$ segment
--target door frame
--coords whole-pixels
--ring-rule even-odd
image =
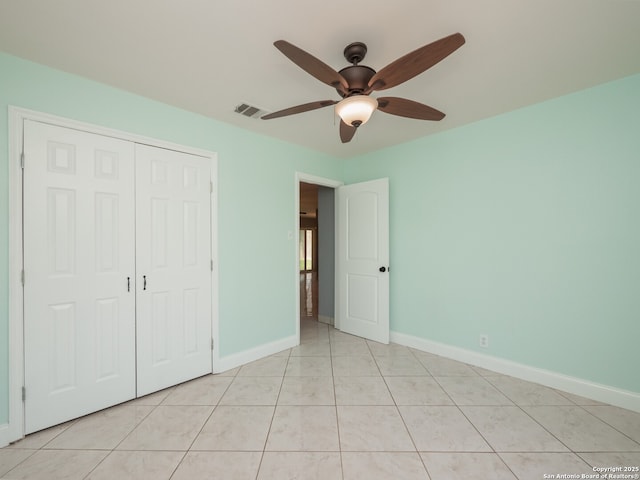
[[[8,109],[9,155],[8,159],[9,167],[9,261],[8,358],[9,362],[8,369],[8,425],[4,429],[0,427],[0,447],[24,437],[24,404],[22,399],[24,382],[24,340],[23,327],[24,323],[23,258],[23,173],[22,169],[23,127],[25,119],[86,132],[209,158],[211,162],[211,237],[212,278],[212,335],[215,340],[215,347],[212,353],[212,371],[215,372],[219,364],[218,269],[218,230],[217,226],[218,182],[217,153],[88,123],[10,105]]]
[[[294,250],[295,282],[295,302],[296,306],[294,319],[295,321],[296,345],[300,345],[300,313],[301,309],[300,302],[300,271],[299,267],[300,217],[300,183],[302,182],[331,188],[335,190],[344,184],[344,182],[301,172],[295,172],[294,201],[294,208],[296,229],[294,230],[295,234],[291,236],[294,241],[293,250]],[[334,302],[334,318],[336,323],[335,328],[339,327],[339,321],[335,314],[336,306]],[[338,218],[335,214],[335,230],[337,236]],[[337,294],[337,283],[334,282],[336,289]],[[335,279],[337,280],[337,269]]]

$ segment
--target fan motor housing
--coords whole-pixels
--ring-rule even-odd
[[[348,93],[347,95],[340,94],[343,96],[350,96],[356,94],[361,94],[364,90],[368,88],[368,81],[375,75],[376,71],[367,66],[359,65],[353,65],[344,68],[338,72],[345,78],[349,86]],[[338,91],[339,95],[340,91]]]

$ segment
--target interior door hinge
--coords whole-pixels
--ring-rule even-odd
[[[214,182],[210,181],[210,193],[213,193],[213,183]]]
[[[212,259],[211,258],[210,265],[210,269],[212,272],[214,268],[214,264]]]
[[[213,337],[211,340],[211,350],[214,350],[215,344]]]
[[[25,156],[23,151],[21,154],[20,161],[21,170],[22,169],[24,169],[25,160]]]
[[[24,386],[22,386],[22,400],[23,402],[26,401],[26,387]]]
[[[21,283],[24,288],[25,282],[25,271],[23,270],[21,270]]]

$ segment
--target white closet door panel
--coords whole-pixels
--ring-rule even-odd
[[[211,168],[209,159],[150,146],[136,145],[136,189],[137,243],[136,266],[138,279],[137,286],[137,346],[138,396],[146,394],[212,372],[211,337],[211,315],[210,188]]]
[[[134,232],[133,143],[31,121],[24,121],[25,162],[24,177],[24,258],[25,273],[24,308],[25,369],[25,432],[30,433],[135,397],[135,343]],[[127,278],[132,279],[129,292]]]

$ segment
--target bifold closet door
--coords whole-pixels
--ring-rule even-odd
[[[134,192],[134,145],[129,142],[32,121],[24,121],[24,281],[25,433],[30,433],[133,398],[136,394],[135,363]]]
[[[210,201],[211,169],[210,160],[202,157],[144,145],[136,145],[136,212],[137,332],[137,395],[141,396],[196,377],[212,372],[211,293],[211,223]]]

